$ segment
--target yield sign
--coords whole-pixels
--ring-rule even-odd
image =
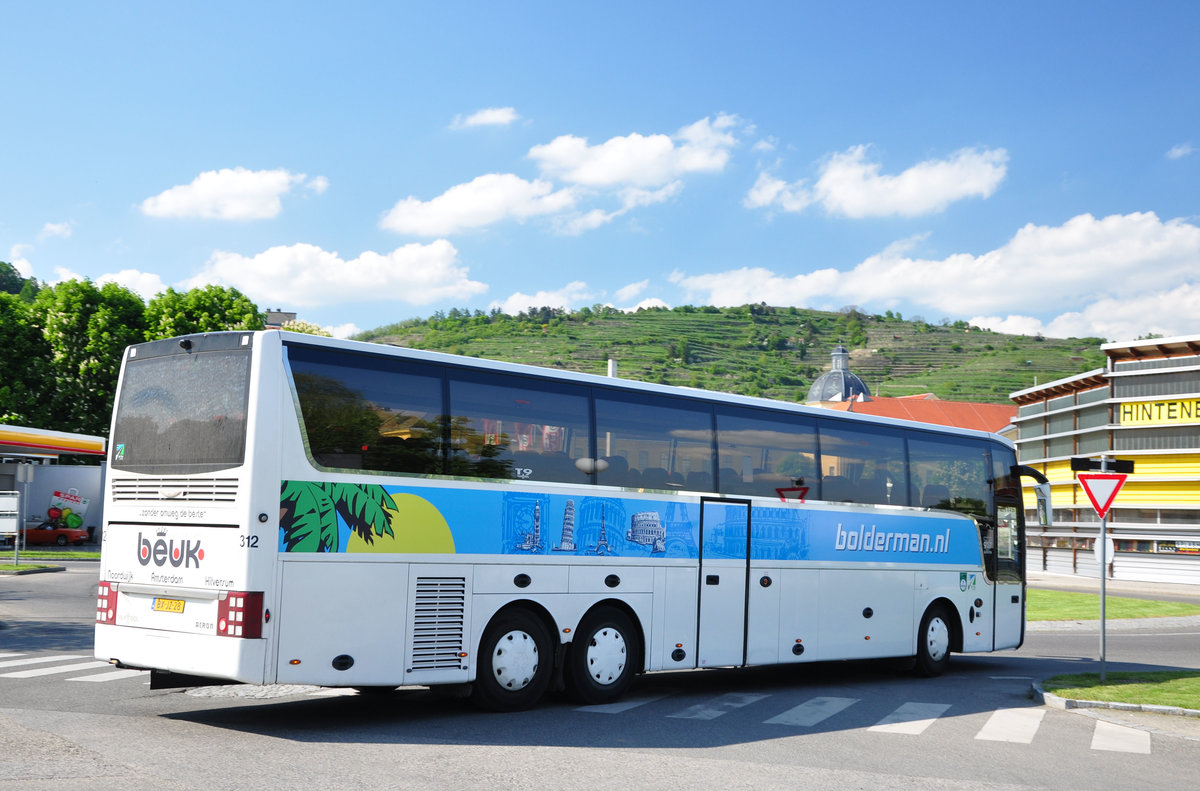
[[[1104,519],[1112,506],[1115,498],[1127,479],[1127,475],[1122,473],[1081,473],[1077,476],[1100,519]]]

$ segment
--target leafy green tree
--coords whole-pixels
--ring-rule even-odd
[[[140,297],[126,288],[110,282],[98,287],[89,280],[71,280],[40,290],[31,308],[32,323],[39,328],[50,351],[47,378],[53,384],[46,397],[53,429],[107,436],[118,372],[125,348],[144,339],[144,305]]]
[[[171,288],[151,299],[145,310],[145,340],[156,340],[194,333],[230,330],[258,330],[264,328],[266,317],[251,300],[236,289],[215,285],[210,285],[180,293]]]
[[[0,293],[19,294],[25,283],[25,279],[20,274],[11,263],[0,261]]]
[[[29,306],[12,294],[0,291],[0,424],[19,424],[37,428],[48,428],[49,409],[45,393],[53,390],[53,382],[47,382],[50,349],[39,329],[32,325]]]
[[[332,334],[315,323],[297,319],[285,322],[280,327],[282,330],[325,337],[332,337]]]

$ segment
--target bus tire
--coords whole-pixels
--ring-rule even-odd
[[[580,624],[567,651],[564,679],[568,696],[578,702],[589,705],[612,702],[618,699],[627,691],[638,669],[638,658],[640,654],[640,639],[631,619],[621,610],[611,607],[600,607],[589,613]]]
[[[922,618],[917,637],[916,671],[920,676],[931,677],[941,675],[949,665],[952,639],[952,629],[947,610],[943,604],[934,604],[927,609]]]
[[[499,613],[486,628],[479,646],[479,661],[473,692],[474,701],[482,707],[494,711],[517,711],[530,708],[536,704],[549,686],[553,670],[553,655],[548,634],[541,621],[526,610],[514,609]]]

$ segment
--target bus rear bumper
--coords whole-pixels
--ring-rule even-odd
[[[128,626],[97,624],[95,630],[95,657],[115,663],[122,667],[156,671],[152,676],[152,688],[162,688],[199,685],[190,683],[155,686],[155,676],[164,675],[158,683],[166,682],[165,674],[176,674],[205,680],[207,684],[232,683],[264,684],[274,680],[265,678],[266,639],[233,638],[162,631]]]

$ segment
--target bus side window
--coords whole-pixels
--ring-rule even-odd
[[[816,432],[813,420],[805,416],[794,415],[765,414],[757,410],[733,407],[719,407],[717,414],[719,461],[719,491],[724,494],[749,494],[779,498],[779,489],[790,489],[815,484],[817,476]]]
[[[574,464],[576,460],[590,455],[588,399],[586,389],[563,383],[550,384],[515,375],[464,371],[453,373],[449,379],[451,422],[450,474],[479,477],[586,483],[589,475]]]
[[[819,424],[821,478],[819,494],[813,493],[814,499],[876,504],[909,505],[904,439],[900,431],[891,427],[863,425],[822,420]]]
[[[713,473],[712,411],[707,405],[695,404],[638,393],[597,392],[595,400],[598,453],[602,459],[623,459],[599,473],[597,482],[603,485],[622,485],[639,488],[680,490],[686,487],[689,474],[707,474],[710,480]]]
[[[419,363],[332,353],[326,350],[290,344],[288,357],[309,453],[314,463],[329,468],[432,474],[441,473],[443,427],[440,371]]]

